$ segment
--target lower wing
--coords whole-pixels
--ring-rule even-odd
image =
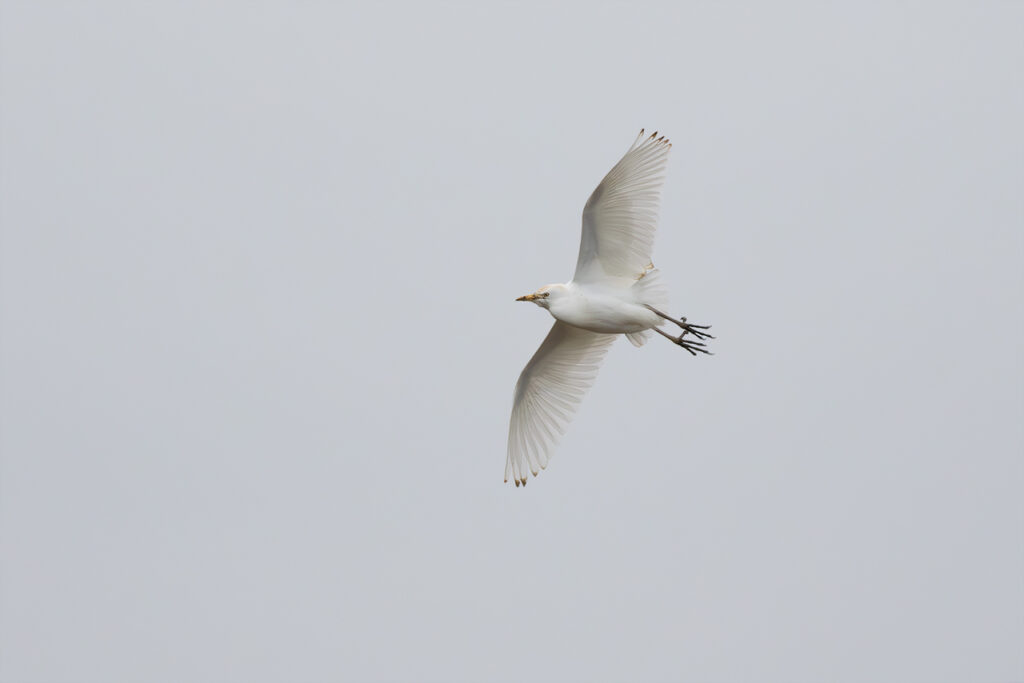
[[[556,322],[539,348],[521,373],[515,389],[509,432],[505,482],[511,477],[517,485],[526,484],[528,471],[535,475],[548,464],[552,449],[564,432],[585,394],[593,384],[604,356],[617,335],[601,334],[577,328],[562,322]]]

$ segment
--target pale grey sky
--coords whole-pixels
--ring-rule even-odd
[[[817,6],[409,4],[358,10],[339,3],[125,3],[4,2],[0,11],[0,678],[4,683],[298,681],[1024,681],[1024,132],[1024,4],[1009,2]],[[696,359],[658,338],[639,350],[619,340],[547,471],[522,491],[502,483],[512,384],[551,323],[545,312],[512,299],[572,275],[584,200],[643,126],[674,140],[654,258],[674,291],[674,312],[714,325],[716,357]]]

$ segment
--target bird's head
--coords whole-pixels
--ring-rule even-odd
[[[552,301],[556,300],[568,293],[568,288],[562,284],[553,284],[542,287],[533,293],[519,297],[515,301],[530,301],[543,308],[550,308]]]

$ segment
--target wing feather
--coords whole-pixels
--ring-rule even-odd
[[[581,243],[574,280],[580,282],[595,282],[612,277],[637,279],[651,262],[651,254],[658,220],[660,193],[671,142],[655,133],[647,138],[642,130],[637,139],[623,157],[609,172],[591,195],[583,211]]]
[[[604,357],[615,336],[587,331],[561,322],[556,322],[539,348],[521,373],[514,392],[514,402],[510,422],[505,480],[513,479],[517,486],[526,483],[528,471],[536,476],[539,470],[547,466],[552,449],[564,432],[585,394],[592,386]]]

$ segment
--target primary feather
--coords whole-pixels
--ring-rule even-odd
[[[643,131],[621,160],[616,164],[592,193],[583,211],[581,241],[574,281],[581,282],[597,282],[607,277],[636,278],[644,272],[652,261],[651,255],[658,218],[660,190],[663,183],[670,142],[656,133],[646,138]]]
[[[616,335],[592,332],[557,321],[537,351],[523,370],[516,385],[508,439],[508,454],[505,472],[505,482],[511,477],[517,485],[525,484],[528,473],[536,474],[547,466],[551,449],[561,436],[585,394],[593,384],[603,358]]]

